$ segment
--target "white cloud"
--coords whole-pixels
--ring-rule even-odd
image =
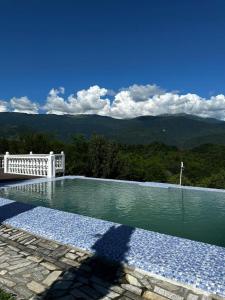
[[[37,114],[38,112],[39,107],[38,104],[35,103],[30,100],[25,96],[26,97],[22,97],[18,98],[14,97],[10,100],[9,105],[10,103],[10,110],[14,112],[22,113],[33,114]]]
[[[145,115],[173,114],[182,113],[197,115],[203,117],[211,117],[225,120],[225,95],[220,95],[214,96],[207,99],[201,97],[195,94],[188,93],[183,95],[178,93],[177,91],[171,92],[167,92],[156,85],[139,85],[135,84],[127,88],[124,88],[112,95],[109,90],[97,86],[93,86],[86,90],[78,91],[76,95],[71,95],[66,99],[63,98],[64,89],[52,89],[49,93],[46,104],[44,108],[48,113],[63,114],[96,114],[114,117],[115,118],[132,118]],[[105,97],[110,94],[113,98],[112,103]]]
[[[115,118],[132,118],[145,115],[173,114],[182,113],[191,114],[203,117],[210,117],[225,120],[225,94],[213,96],[207,99],[203,98],[196,94],[186,93],[188,94],[181,94],[176,91],[167,92],[156,85],[139,85],[135,84],[115,92],[95,85],[79,91],[67,97],[64,94],[65,91],[63,87],[56,89],[51,89],[47,97],[46,102],[42,108],[43,111],[49,114],[95,114],[114,117]],[[31,113],[39,113],[39,105],[26,97],[17,98],[15,97],[8,101],[0,100],[0,112],[9,111]],[[112,100],[110,101],[108,97]]]
[[[152,85],[149,84],[145,85],[139,85],[135,84],[127,88],[122,89],[122,91],[129,91],[129,93],[133,100],[137,102],[142,101],[147,101],[145,100],[155,95],[160,95],[166,92],[163,90],[158,86],[154,84]]]
[[[43,108],[48,114],[60,114],[58,115],[64,114],[68,114],[69,112],[67,105],[68,106],[66,102],[63,97],[60,96],[60,94],[64,95],[64,88],[60,87],[62,88],[56,89],[51,89],[47,98],[47,101]]]
[[[47,96],[47,101],[44,107],[48,114],[52,113],[57,114],[102,114],[104,115],[109,113],[110,103],[109,99],[102,99],[107,93],[107,89],[97,86],[93,86],[86,90],[82,90],[78,91],[76,95],[74,94],[70,95],[65,101],[62,96],[63,92],[62,89],[52,89],[49,93],[48,98]]]
[[[7,112],[8,110],[8,103],[6,101],[0,100],[0,112]]]
[[[157,94],[142,101],[136,102],[133,98],[129,90],[118,93],[115,97],[115,100],[112,105],[110,110],[111,116],[115,117],[126,118],[130,118],[145,115],[175,114],[182,113],[197,115],[203,117],[211,117],[225,120],[225,95],[220,95],[206,99],[199,96],[195,94],[190,94],[181,95],[177,93],[172,93],[166,92],[162,94]]]

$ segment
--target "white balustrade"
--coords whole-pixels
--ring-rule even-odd
[[[60,154],[55,154],[51,151],[50,154],[33,154],[31,151],[30,154],[24,155],[10,155],[8,151],[4,156],[4,160],[3,164],[4,168],[4,173],[13,174],[25,175],[36,176],[47,177],[51,178],[56,176],[57,173],[65,173],[65,156],[63,152]]]

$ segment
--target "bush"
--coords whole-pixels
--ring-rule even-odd
[[[0,300],[15,300],[15,298],[11,295],[1,290],[0,291]]]
[[[213,188],[220,188],[224,189],[225,187],[225,171],[223,170],[222,169],[219,173],[215,174],[214,174],[210,177],[207,179],[207,186]]]

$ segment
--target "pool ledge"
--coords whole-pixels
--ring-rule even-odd
[[[0,222],[29,232],[33,234],[65,244],[80,248],[95,253],[96,243],[101,250],[101,255],[107,258],[122,262],[137,269],[176,282],[220,296],[225,298],[225,248],[158,233],[135,228],[128,227],[115,223],[92,218],[79,215],[42,207],[36,207],[1,198],[0,199]],[[125,248],[123,243],[127,239]],[[121,248],[124,248],[122,252],[121,255]]]

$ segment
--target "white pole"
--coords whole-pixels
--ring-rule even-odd
[[[6,152],[4,156],[4,173],[8,173],[8,168],[7,157],[9,154],[9,152]]]
[[[181,162],[180,171],[180,182],[179,183],[181,187],[182,184],[182,175],[184,166],[183,162]]]
[[[63,176],[65,173],[65,155],[63,151],[61,151],[62,158],[62,162]]]
[[[55,177],[55,156],[53,151],[51,151],[48,157],[48,167],[47,176],[48,178],[52,178]]]

